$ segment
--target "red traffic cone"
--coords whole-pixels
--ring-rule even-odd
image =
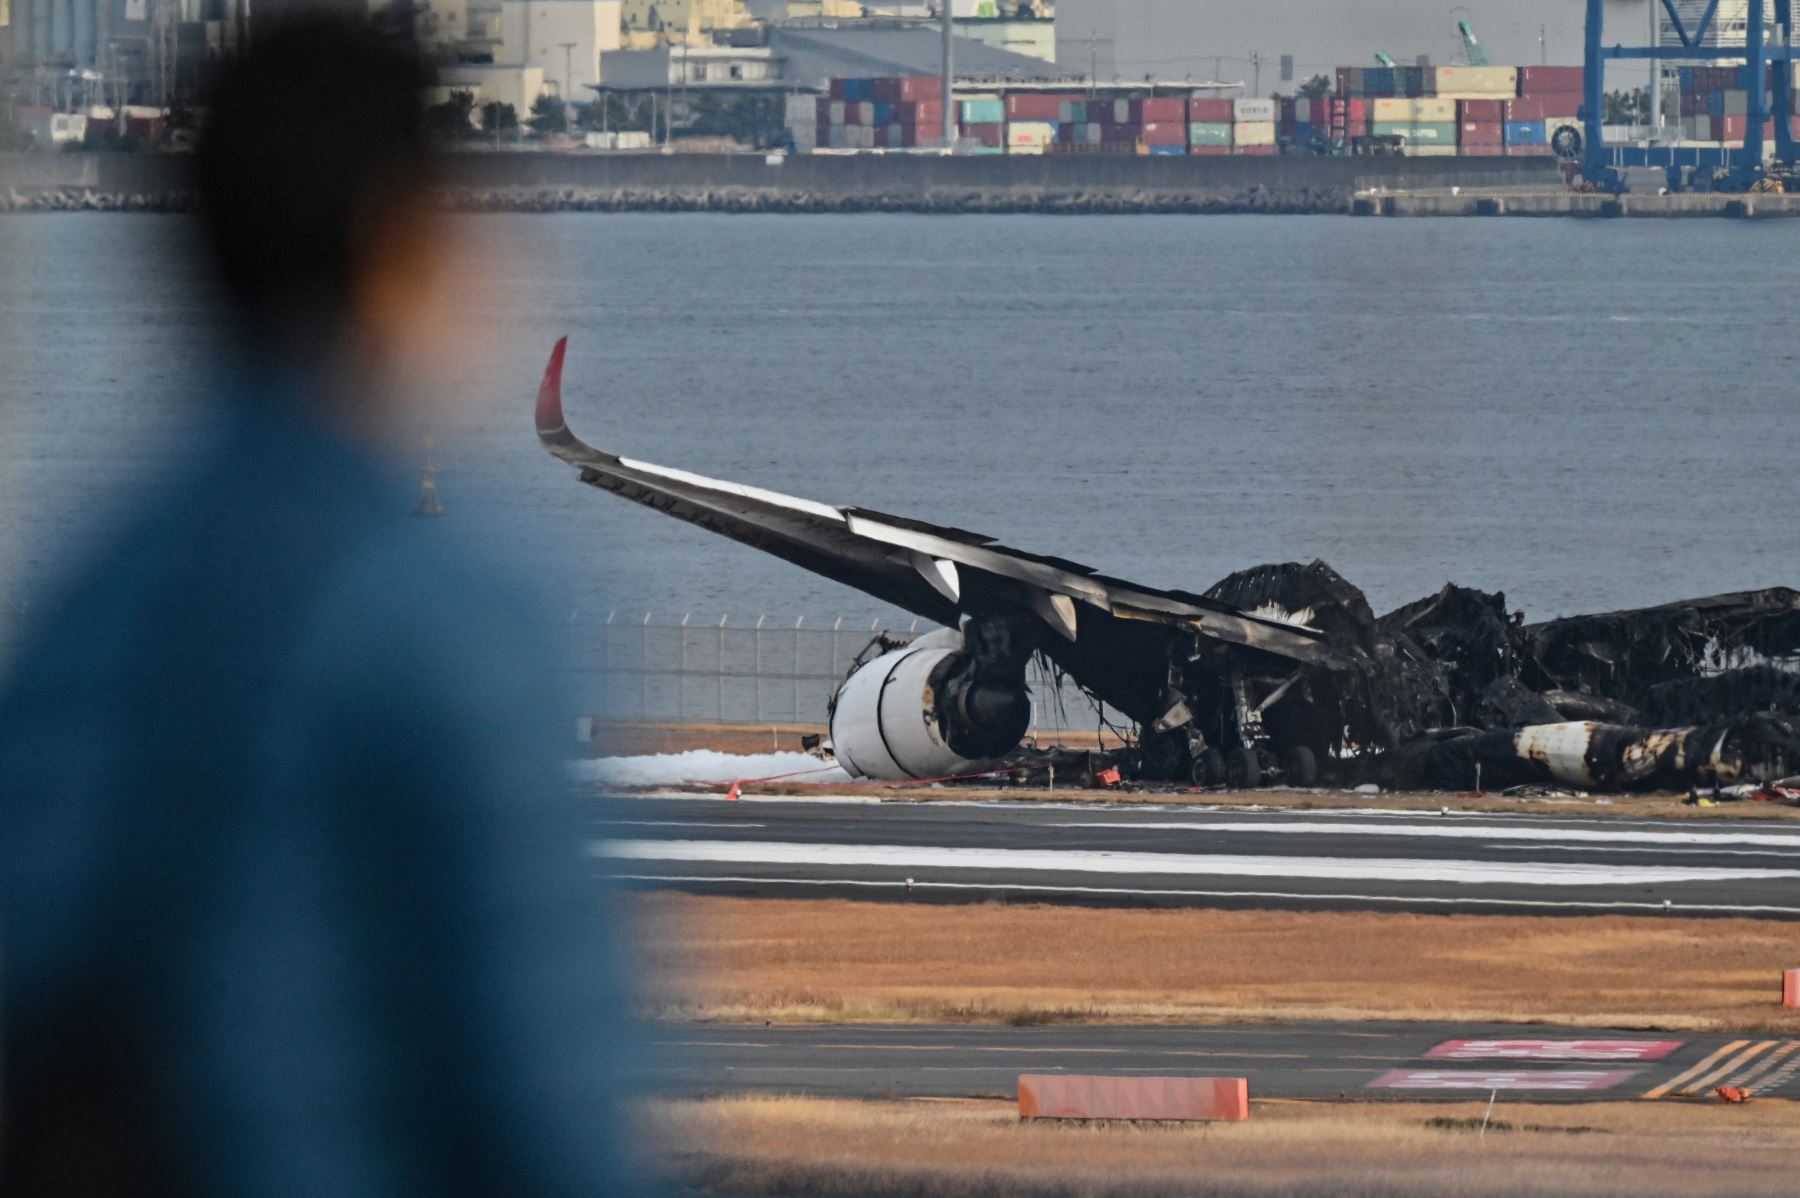
[[[740,797],[740,780],[735,778],[725,797],[729,801],[737,801]]]

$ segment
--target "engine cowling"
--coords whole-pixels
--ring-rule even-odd
[[[1030,728],[1032,709],[1021,666],[996,670],[993,663],[968,650],[962,632],[944,629],[866,662],[846,679],[834,699],[830,723],[833,750],[840,765],[854,777],[881,780],[939,778],[975,772],[1015,748]]]

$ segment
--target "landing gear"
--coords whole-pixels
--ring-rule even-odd
[[[1237,746],[1226,755],[1226,775],[1228,784],[1234,789],[1254,789],[1261,781],[1261,762],[1255,749],[1248,746]]]
[[[1208,787],[1220,785],[1226,781],[1227,772],[1225,756],[1216,748],[1209,746],[1202,751],[1194,761],[1191,774],[1194,785]]]
[[[1312,786],[1316,783],[1318,776],[1316,757],[1311,749],[1305,746],[1295,746],[1282,755],[1282,767],[1284,778],[1287,785],[1303,788]]]

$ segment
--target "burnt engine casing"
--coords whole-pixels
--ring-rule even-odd
[[[913,780],[972,774],[1014,750],[1031,727],[1032,706],[1024,678],[1024,659],[1009,649],[996,654],[994,638],[972,624],[967,630],[941,630],[883,654],[857,668],[840,687],[831,707],[830,730],[835,759],[853,777],[877,780]]]

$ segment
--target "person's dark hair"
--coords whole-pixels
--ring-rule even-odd
[[[431,72],[407,43],[340,16],[319,14],[290,17],[261,33],[247,53],[226,67],[209,94],[197,153],[196,182],[205,224],[228,300],[234,304],[246,335],[265,346],[302,343],[333,334],[344,318],[374,220],[386,206],[416,201],[431,168],[422,107]]]

